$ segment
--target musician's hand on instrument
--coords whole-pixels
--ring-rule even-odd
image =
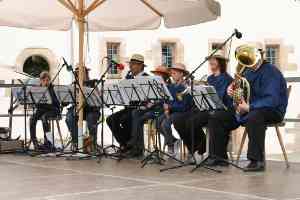
[[[249,104],[246,103],[244,99],[242,99],[241,103],[238,105],[237,110],[240,114],[244,114],[249,112],[250,107]]]
[[[232,83],[228,86],[227,91],[227,93],[231,98],[234,94],[233,87],[233,83]]]

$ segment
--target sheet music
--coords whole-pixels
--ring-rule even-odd
[[[60,85],[56,85],[55,87],[54,85],[54,91],[58,99],[61,104],[69,104],[74,103],[74,97],[72,92],[73,86]]]
[[[137,79],[124,79],[119,82],[119,87],[122,91],[125,97],[123,98],[128,98],[130,102],[144,102],[148,99],[147,98],[141,88],[137,83]]]
[[[84,86],[83,91],[84,95],[88,105],[92,107],[101,107],[102,103],[101,100],[100,93],[97,89],[93,91],[93,88],[85,87]],[[90,92],[94,91],[93,92],[93,93]]]
[[[103,99],[106,105],[121,105],[119,106],[126,105],[130,105],[130,101],[129,100],[124,92],[125,91],[120,90],[118,84],[111,83],[109,84],[105,84],[104,86],[104,90]]]
[[[136,80],[135,84],[136,84],[140,87],[143,94],[147,100],[173,100],[173,98],[168,89],[162,78],[158,76],[149,76],[145,77],[140,77],[133,80]]]
[[[214,87],[212,86],[204,86],[198,85],[200,86],[194,86],[193,94],[193,98],[196,105],[200,111],[206,111],[211,109],[212,108],[213,110],[218,109],[224,109],[225,107],[225,106],[222,101],[219,97]],[[191,91],[191,89],[188,90]]]
[[[29,95],[30,91],[30,88],[32,87],[26,87],[26,92],[25,97],[24,99],[24,92],[25,92],[23,87],[13,87],[12,90],[13,95],[18,101],[21,105],[24,105],[25,103],[25,99],[26,97],[26,104],[33,104],[33,102],[31,96]]]
[[[35,86],[30,88],[30,96],[31,96],[34,103],[37,104],[52,104],[52,99],[48,89],[48,87]]]

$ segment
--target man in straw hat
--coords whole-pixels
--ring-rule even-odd
[[[204,154],[206,150],[206,139],[203,127],[207,125],[209,116],[209,111],[199,111],[199,109],[195,107],[192,112],[187,112],[183,115],[175,120],[174,126],[184,143],[187,147],[189,151],[190,155],[194,155],[194,158],[199,158],[196,153],[200,155]],[[213,56],[208,58],[209,68],[210,74],[207,79],[207,84],[214,86],[216,90],[218,95],[223,102],[226,107],[231,111],[233,110],[233,105],[231,100],[226,93],[226,89],[233,80],[231,76],[227,72],[227,64],[228,60],[222,55],[217,53]],[[193,133],[193,139],[191,136]]]
[[[120,153],[126,153],[128,150],[128,141],[129,141],[131,137],[132,123],[132,111],[134,110],[133,106],[137,106],[135,102],[131,102],[132,107],[125,107],[125,109],[119,111],[109,116],[108,117],[106,121],[113,135],[116,139],[120,146]],[[139,54],[133,54],[129,62],[129,67],[130,69],[125,78],[128,79],[132,79],[136,78],[140,76],[148,76],[148,74],[143,70],[146,66],[144,62],[144,56]]]
[[[190,73],[187,70],[185,65],[181,63],[177,63],[172,67],[170,67],[170,73],[173,83],[168,86],[168,88],[173,98],[173,100],[163,105],[164,113],[159,117],[157,126],[159,131],[161,132],[165,139],[165,144],[168,148],[168,152],[170,155],[174,155],[175,151],[179,145],[179,140],[174,137],[172,133],[172,129],[171,126],[175,119],[181,116],[185,112],[190,111],[192,106],[192,98],[189,94],[177,95],[182,93],[186,90],[186,86],[184,82],[184,77]]]
[[[148,102],[145,109],[138,109],[133,111],[132,114],[132,125],[131,138],[128,143],[128,148],[129,146],[130,150],[127,155],[129,157],[133,157],[140,156],[143,154],[144,148],[144,125],[145,121],[152,119],[153,119],[158,116],[157,115],[156,113],[162,113],[163,111],[162,106],[163,102]],[[162,77],[165,83],[169,84],[169,80],[170,74],[168,68],[165,66],[158,66],[153,70],[151,71],[154,75]]]

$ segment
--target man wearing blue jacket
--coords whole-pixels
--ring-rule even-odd
[[[212,158],[206,163],[212,166],[219,165],[222,163],[218,158],[227,159],[227,144],[230,131],[241,125],[245,126],[249,138],[247,158],[250,162],[244,170],[245,172],[254,171],[265,171],[265,136],[267,125],[281,122],[283,120],[286,110],[288,102],[286,82],[282,74],[277,67],[264,61],[259,61],[255,70],[247,68],[243,76],[250,82],[251,92],[250,101],[248,105],[244,100],[238,105],[236,109],[239,114],[234,118],[221,111],[214,114],[209,121],[208,126],[210,133],[212,146],[209,153]],[[229,96],[233,95],[232,85],[230,85],[227,90]]]

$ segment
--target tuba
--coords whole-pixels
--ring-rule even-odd
[[[241,103],[242,99],[244,99],[246,103],[249,103],[250,99],[250,85],[246,78],[243,77],[246,68],[249,68],[255,71],[262,61],[262,55],[260,51],[256,48],[252,46],[248,45],[241,45],[236,49],[235,54],[235,58],[237,59],[238,63],[236,70],[232,87],[233,91],[233,102],[235,106],[236,106]]]

